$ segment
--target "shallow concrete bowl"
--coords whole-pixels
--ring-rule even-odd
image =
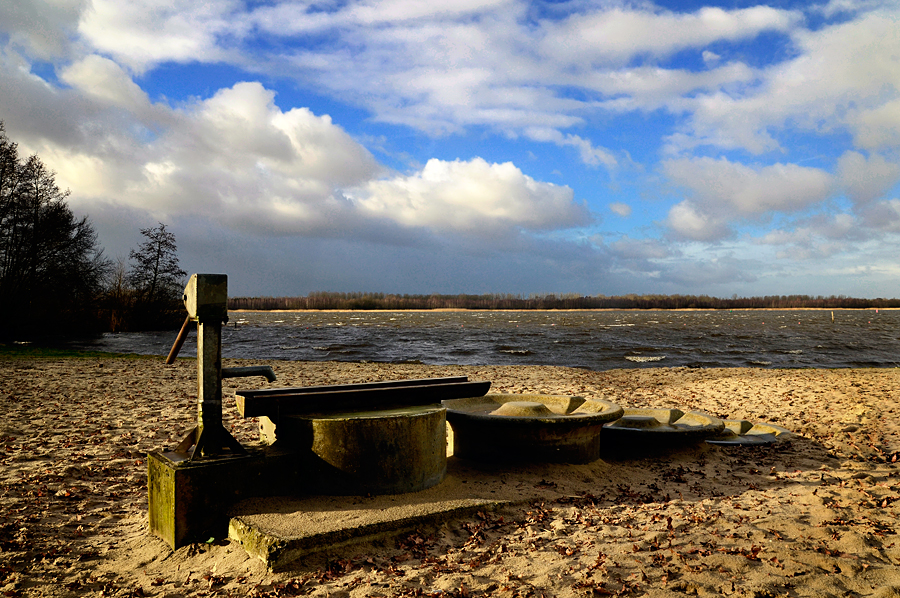
[[[723,445],[739,445],[746,446],[776,443],[794,436],[790,430],[770,423],[753,423],[746,420],[724,420],[725,427],[721,433],[706,440],[708,444]]]
[[[587,463],[599,458],[600,434],[604,424],[622,416],[622,409],[614,403],[574,396],[546,395],[489,394],[481,397],[447,400],[442,403],[447,409],[447,420],[452,432],[452,452],[455,457],[471,460],[495,462],[552,462]]]
[[[694,443],[713,437],[722,433],[725,428],[724,421],[709,414],[697,411],[684,412],[678,409],[658,408],[645,409],[625,408],[621,418],[606,424],[603,430],[603,448],[613,450],[632,450],[637,447],[642,448]]]

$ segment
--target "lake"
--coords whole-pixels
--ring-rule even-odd
[[[900,363],[900,310],[700,310],[696,311],[484,311],[232,312],[223,333],[223,357],[267,360],[344,361],[416,363],[440,365],[558,365],[600,370],[635,367],[752,367],[791,368],[898,367]],[[177,332],[161,332],[108,334],[75,344],[80,348],[116,352],[167,355]],[[180,356],[196,355],[195,337],[192,333]]]

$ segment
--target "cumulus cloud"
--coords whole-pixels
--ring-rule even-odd
[[[575,202],[572,188],[536,181],[511,163],[493,164],[480,158],[451,162],[433,159],[416,173],[388,175],[375,158],[327,115],[317,115],[307,108],[282,109],[275,104],[275,93],[256,82],[239,83],[177,108],[154,106],[121,68],[106,58],[90,56],[64,70],[60,77],[91,102],[80,107],[102,120],[114,110],[128,108],[136,113],[153,108],[157,130],[151,136],[139,127],[99,129],[89,126],[81,135],[101,135],[64,145],[46,140],[37,148],[58,173],[60,182],[79,191],[76,202],[86,207],[114,204],[147,213],[158,219],[200,217],[230,228],[256,234],[299,235],[323,238],[366,238],[374,242],[428,244],[427,234],[462,234],[507,244],[523,231],[539,233],[589,224],[593,219],[585,206]]]
[[[140,112],[151,106],[147,95],[118,64],[106,58],[96,55],[90,55],[66,67],[60,72],[60,80],[76,88],[84,95],[95,98],[110,105]]]
[[[573,201],[571,188],[535,181],[511,163],[491,164],[478,157],[473,160],[447,162],[431,158],[420,173],[371,182],[360,189],[360,196],[354,200],[367,215],[391,220],[406,226],[426,227],[439,232],[451,232],[487,237],[506,234],[517,229],[542,231],[582,226],[590,223],[591,217],[586,208]]]
[[[348,204],[340,194],[341,187],[359,184],[377,175],[381,169],[370,153],[326,116],[317,116],[304,107],[283,111],[274,103],[274,93],[258,83],[240,83],[226,89],[178,114],[179,123],[152,144],[151,158],[142,163],[142,178],[130,182],[132,203],[154,205],[175,213],[211,214],[237,228],[247,228],[279,234],[310,233],[326,236],[352,225]]]
[[[702,211],[689,201],[685,200],[677,204],[670,209],[666,223],[668,227],[677,238],[686,239],[697,241],[714,242],[730,236],[731,232],[726,224],[720,219]]]
[[[883,197],[885,193],[900,181],[900,164],[886,160],[882,155],[872,154],[868,158],[859,152],[853,151],[847,151],[838,159],[837,170],[840,183],[850,198],[857,204],[866,204],[876,199]]]
[[[778,164],[755,167],[720,159],[702,157],[668,160],[663,163],[663,170],[670,180],[690,193],[699,207],[704,211],[736,217],[756,216],[774,211],[789,213],[801,210],[828,197],[833,191],[833,177],[823,170],[791,164]]]

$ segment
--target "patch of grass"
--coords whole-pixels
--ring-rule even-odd
[[[73,358],[80,359],[97,358],[162,359],[156,355],[146,355],[115,353],[96,351],[88,351],[62,347],[43,346],[34,344],[0,343],[0,359],[44,358],[49,359]]]

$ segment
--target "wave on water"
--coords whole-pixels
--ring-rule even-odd
[[[532,351],[526,349],[504,348],[500,348],[499,352],[508,354],[515,355],[525,356],[533,354]]]
[[[665,356],[625,356],[625,359],[634,362],[640,363],[661,361],[661,360],[665,359]]]

